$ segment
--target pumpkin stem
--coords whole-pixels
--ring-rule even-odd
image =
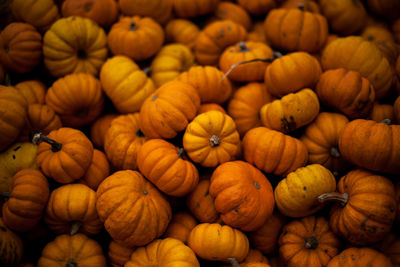
[[[314,249],[314,250],[318,248],[319,242],[318,244],[318,239],[314,236],[312,236],[305,239],[305,248],[310,249]]]
[[[148,77],[151,71],[151,67],[149,66],[147,67],[146,67],[142,70]]]
[[[138,27],[134,20],[132,20],[131,19],[130,24],[129,30],[133,30],[131,31],[136,30],[138,29]]]
[[[31,136],[32,143],[36,144],[34,145],[39,145],[40,143],[45,142],[51,145],[51,148],[53,152],[57,152],[61,150],[62,146],[62,144],[46,136],[39,132],[31,132],[30,136]]]
[[[137,137],[144,137],[144,135],[140,129],[138,129],[135,134],[136,134]]]
[[[76,234],[79,230],[82,224],[82,222],[78,221],[74,222],[71,226],[70,233],[71,236]]]
[[[183,157],[184,149],[185,148],[180,148],[177,153],[178,155],[178,157],[182,158]]]
[[[329,192],[331,193],[325,193],[317,197],[317,199],[320,203],[324,203],[327,201],[337,201],[343,206],[345,206],[349,200],[349,194],[345,192],[346,193],[333,192]]]
[[[391,124],[391,120],[389,119],[385,119],[381,121],[383,122],[381,123],[387,124],[385,125],[390,125]]]
[[[337,147],[331,147],[330,150],[330,155],[335,158],[339,158],[341,155]]]
[[[271,62],[278,58],[282,57],[282,55],[280,52],[276,51],[274,51],[272,56],[269,58],[257,58],[249,60],[241,61],[236,63],[231,66],[221,79],[222,82],[237,66],[244,64],[261,61],[262,62]]]
[[[305,9],[305,7],[303,3],[299,3],[297,6],[298,9],[302,11],[306,10]]]
[[[211,147],[215,147],[219,145],[220,145],[221,141],[219,137],[216,135],[212,135],[209,140]]]
[[[243,41],[242,41],[238,43],[238,47],[240,48],[240,52],[245,52],[251,50],[245,45],[247,44]]]
[[[66,262],[66,267],[78,267],[78,263],[73,259],[69,259],[67,263]]]
[[[231,265],[233,267],[240,267],[240,266],[238,262],[235,258],[230,257],[228,258],[227,259]]]

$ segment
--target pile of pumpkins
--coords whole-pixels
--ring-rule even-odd
[[[400,266],[400,67],[400,1],[393,0],[65,0],[1,0],[0,57],[0,266],[77,267],[223,266],[246,267],[275,266],[315,267],[322,266]]]

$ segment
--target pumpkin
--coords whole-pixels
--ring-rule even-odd
[[[321,0],[319,1],[321,12],[326,18],[333,32],[343,35],[349,35],[354,34],[358,32],[363,29],[367,22],[367,12],[361,0]]]
[[[216,8],[219,2],[219,0],[196,0],[192,1],[180,0],[172,0],[173,10],[174,14],[179,18],[192,18],[204,15],[211,14]]]
[[[232,117],[235,122],[238,132],[242,136],[249,130],[256,127],[261,126],[261,120],[259,116],[259,111],[263,105],[273,101],[272,100],[276,99],[268,93],[264,84],[262,83],[249,83],[241,87],[236,90],[235,91],[228,104],[228,114]]]
[[[300,139],[306,147],[308,152],[308,162],[314,164],[321,164],[335,174],[342,173],[349,169],[350,165],[341,155],[338,145],[339,137],[344,128],[349,121],[343,114],[337,113],[321,112],[314,121],[306,127],[300,138]]]
[[[395,42],[394,37],[389,28],[390,27],[385,26],[375,25],[367,25],[363,30],[360,35],[364,38],[368,40],[376,43],[384,41],[393,42]]]
[[[268,260],[259,250],[250,248],[248,253],[246,257],[241,264],[242,266],[243,264],[248,267],[252,265],[247,265],[245,264],[255,263],[259,263],[268,264],[269,262]]]
[[[396,42],[399,43],[400,41],[400,18],[397,19],[392,22],[391,29],[394,36]]]
[[[213,103],[222,104],[230,98],[232,91],[232,84],[229,79],[224,79],[224,73],[216,67],[212,66],[192,66],[186,71],[180,74],[177,78],[177,80],[187,83],[193,86],[197,91],[200,97],[201,103]]]
[[[248,162],[267,173],[272,173],[279,176],[285,176],[300,167],[305,166],[308,160],[308,152],[306,146],[299,140],[295,138],[277,131],[269,129],[265,127],[256,127],[249,130],[244,136],[242,142],[244,159]]]
[[[88,266],[107,267],[106,259],[103,253],[102,248],[95,240],[89,238],[83,234],[79,233],[75,235],[67,235],[65,234],[57,236],[54,240],[50,242],[43,248],[42,253],[38,261],[38,267],[74,266]]]
[[[120,115],[114,119],[113,119],[104,137],[104,150],[108,160],[113,169],[117,170],[126,169],[130,169],[134,170],[137,169],[137,154],[141,145],[148,139],[144,136],[139,127],[139,113],[130,113],[132,114]]]
[[[219,217],[219,215],[215,208],[214,201],[214,197],[211,196],[209,192],[210,183],[210,179],[202,179],[191,193],[187,195],[186,200],[187,206],[191,213],[198,220],[203,223],[213,223],[217,221]]]
[[[340,179],[337,186],[337,192],[321,194],[318,198],[320,202],[324,203],[332,200],[338,203],[331,209],[330,220],[330,226],[333,232],[346,240],[352,244],[361,245],[366,245],[375,243],[383,239],[389,232],[395,219],[397,206],[396,202],[394,185],[389,179],[362,169],[354,169]]]
[[[214,15],[217,19],[224,20],[226,19],[231,20],[244,26],[247,31],[249,31],[250,30],[252,26],[252,22],[250,17],[246,10],[241,6],[230,2],[222,1],[223,2],[219,2],[215,10]]]
[[[137,166],[141,173],[161,191],[168,195],[180,197],[185,196],[195,188],[198,183],[199,176],[198,171],[195,165],[184,158],[183,152],[184,154],[183,148],[179,148],[168,142],[162,139],[150,139],[143,144],[140,148],[137,155]]]
[[[2,64],[0,62],[0,84],[1,84],[5,81],[6,75],[5,69],[4,68]]]
[[[105,153],[99,150],[95,149],[93,151],[93,156],[92,161],[84,176],[78,181],[88,186],[90,188],[96,191],[99,185],[105,178],[109,176],[110,172],[110,166],[106,157]]]
[[[107,130],[110,128],[111,122],[112,120],[118,116],[118,114],[116,113],[109,113],[102,115],[95,120],[92,124],[90,128],[90,139],[93,143],[94,146],[99,149],[104,149],[104,141]]]
[[[279,253],[288,267],[297,266],[308,266],[312,264],[314,266],[326,266],[333,257],[338,254],[340,246],[340,241],[332,232],[329,228],[329,222],[323,217],[308,216],[310,217],[305,217],[300,220],[294,220],[283,227],[279,240]]]
[[[389,259],[383,254],[373,249],[366,247],[359,248],[351,247],[344,250],[340,253],[331,259],[327,266],[328,267],[340,267],[344,266],[349,267],[363,266],[380,267],[389,267],[393,266]]]
[[[395,118],[395,120],[399,125],[400,123],[400,96],[398,96],[395,101],[393,105],[393,110]],[[400,60],[399,61],[400,63]]]
[[[107,254],[109,262],[111,266],[112,267],[123,267],[125,263],[129,260],[131,255],[134,250],[134,249],[124,246],[113,240],[109,243]]]
[[[126,56],[115,56],[108,59],[101,68],[100,75],[100,81],[105,93],[111,101],[116,109],[121,113],[130,113],[139,111],[141,106],[146,98],[156,90],[155,86],[152,80],[148,78],[144,72],[139,67],[136,63]]]
[[[215,169],[211,176],[209,192],[212,197],[215,198],[214,203],[217,211],[221,214],[221,218],[224,223],[233,227],[238,228],[244,231],[253,231],[262,226],[265,221],[272,215],[275,203],[273,195],[273,190],[271,184],[261,171],[244,161],[230,161],[222,164]]]
[[[183,242],[183,243],[187,243],[187,240],[190,233],[193,228],[198,224],[195,218],[190,213],[186,212],[178,212],[174,214],[170,223],[164,234],[165,237],[168,237],[177,239]]]
[[[275,100],[262,106],[259,112],[262,124],[266,127],[275,130],[280,131],[284,133],[288,133],[293,131],[312,122],[316,118],[319,113],[320,106],[318,98],[314,91],[308,88],[305,88],[295,93],[291,93],[284,96],[280,99]]]
[[[78,231],[88,235],[98,234],[102,230],[103,224],[99,219],[96,209],[96,193],[94,190],[83,184],[66,184],[68,185],[63,185],[57,188],[52,191],[47,205],[44,220],[49,228],[54,232],[58,234],[70,233],[72,235],[77,233]]]
[[[159,23],[164,24],[170,19],[172,9],[173,1],[165,0],[118,0],[119,9],[123,15],[128,16],[135,16],[150,17],[155,20]]]
[[[392,84],[393,76],[393,72],[388,60],[385,58],[375,44],[359,36],[339,37],[326,46],[322,53],[321,60],[321,65],[325,71],[331,69],[344,68],[348,70],[357,71],[372,84],[375,90],[376,99],[382,99],[388,92]],[[350,57],[347,55],[354,55]]]
[[[395,121],[393,105],[380,103],[376,100],[373,104],[373,107],[370,114],[369,119],[373,120],[377,122],[387,122],[390,124],[394,124]]]
[[[249,233],[248,234],[249,239],[252,246],[260,251],[265,254],[270,254],[274,252],[277,247],[278,243],[278,239],[282,228],[286,221],[285,217],[280,214],[281,213],[274,212],[264,223],[263,225],[254,231]]]
[[[292,8],[305,9],[303,10],[315,13],[321,13],[318,1],[308,0],[285,0],[280,7],[281,8],[288,8],[286,9]]]
[[[276,8],[278,9],[272,9],[267,15],[264,22],[264,27],[267,39],[270,43],[272,47],[282,50],[289,51],[306,51],[311,53],[318,52],[325,44],[328,34],[328,24],[326,18],[318,13],[314,13],[298,9]]]
[[[400,140],[398,137],[400,134],[400,125],[389,125],[371,120],[357,119],[348,123],[343,130],[339,138],[339,149],[343,157],[347,160],[358,166],[374,171],[381,171],[385,173],[391,173],[400,174]]]
[[[262,42],[268,44],[268,42],[265,35],[264,28],[264,22],[262,21],[254,21],[251,30],[250,29],[247,35],[246,40],[247,41]]]
[[[47,179],[40,171],[33,169],[23,169],[15,174],[11,182],[9,193],[11,194],[7,202],[5,202],[2,208],[2,212],[3,222],[11,229],[15,231],[24,232],[31,230],[38,224],[42,216],[49,197],[49,185]]]
[[[0,218],[0,239],[1,243],[0,250],[0,265],[6,267],[10,267],[17,266],[21,260],[23,255],[24,246],[21,238],[16,234],[9,229],[4,223],[2,218]]]
[[[189,20],[185,19],[171,19],[166,25],[164,29],[166,41],[172,43],[180,43],[185,45],[189,48],[193,50],[197,36],[200,32],[199,28],[196,24]]]
[[[128,262],[123,267],[134,267],[157,266],[171,266],[194,267],[200,267],[200,265],[193,250],[188,247],[181,241],[174,238],[167,238],[163,239],[159,239],[155,240],[146,246],[138,248],[133,252]]]
[[[45,102],[45,97],[47,89],[46,85],[41,81],[37,80],[28,80],[20,82],[13,86],[16,89],[23,95],[29,105],[34,104],[44,104]]]
[[[237,0],[238,4],[248,11],[251,15],[262,15],[267,14],[271,9],[276,8],[277,4],[280,1],[272,0]]]
[[[19,22],[14,22],[7,25],[0,33],[0,62],[5,68],[18,73],[24,73],[32,71],[37,66],[41,60],[42,54],[42,38],[39,32],[31,24]]]
[[[236,45],[227,47],[221,55],[219,61],[219,67],[224,73],[228,73],[228,71],[232,70],[228,76],[232,81],[245,82],[250,82],[261,81],[264,79],[265,71],[269,63],[259,61],[242,64],[241,63],[248,61],[260,59],[274,59],[272,49],[267,45],[263,43],[259,42],[254,42],[249,41],[245,42],[240,42]]]
[[[367,3],[369,10],[371,10],[373,14],[384,16],[390,19],[395,19],[399,17],[400,15],[400,4],[398,1],[394,0],[383,0],[379,1],[375,0],[368,0]]]
[[[157,88],[169,81],[173,80],[178,77],[181,72],[187,71],[190,67],[194,65],[194,56],[190,49],[184,44],[174,43],[176,44],[170,44],[163,46],[152,61],[150,66],[151,74],[151,78]]]
[[[63,127],[52,131],[46,136],[39,133],[33,136],[33,141],[35,144],[39,144],[37,149],[36,164],[46,177],[54,179],[56,182],[64,184],[70,183],[81,178],[86,172],[90,165],[93,153],[93,146],[90,140],[86,137],[84,133],[76,129],[65,127]]]
[[[22,130],[24,126],[27,113],[27,102],[22,94],[13,88],[0,85],[0,147],[0,151],[4,150],[15,141]]]
[[[274,194],[277,207],[282,214],[287,216],[296,218],[308,216],[313,214],[322,208],[323,206],[318,203],[317,197],[324,193],[326,193],[334,191],[336,187],[336,182],[335,178],[331,172],[320,164],[311,164],[304,167],[300,167],[295,171],[289,174],[285,179],[281,180],[275,188]]]
[[[183,138],[183,147],[189,158],[193,161],[205,167],[214,167],[220,164],[232,160],[240,151],[240,136],[236,129],[235,123],[230,116],[218,111],[213,110],[197,115],[187,126]]]
[[[249,242],[245,234],[238,230],[227,225],[221,225],[217,223],[201,223],[193,228],[189,235],[188,242],[189,247],[201,258],[212,261],[220,261],[229,262],[227,258],[234,258],[239,262],[243,261],[247,255],[249,250]]]
[[[58,8],[55,4],[53,0],[13,0],[11,4],[11,9],[14,16],[17,20],[21,20],[26,22],[43,31],[48,29],[60,16]]]
[[[400,45],[394,42],[394,41],[382,40],[384,41],[379,41],[375,42],[376,45],[383,55],[383,56],[387,58],[391,66],[393,66],[395,69],[396,63],[396,61],[400,54]],[[395,72],[393,75],[396,76]]]
[[[400,241],[399,236],[393,233],[389,233],[378,246],[379,250],[388,257],[395,267],[400,265],[399,250],[400,252]]]
[[[156,238],[160,237],[165,231],[172,217],[170,204],[158,190],[137,171],[127,170],[115,172],[104,180],[99,186],[96,192],[97,201],[96,206],[99,217],[104,223],[105,228],[112,238],[123,245],[128,247],[137,246],[143,246],[149,243]]]
[[[63,1],[61,10],[63,17],[76,16],[85,17],[91,19],[101,26],[106,28],[113,24],[117,18],[118,14],[118,6],[115,0],[86,0],[82,1],[78,0],[67,0]]]
[[[294,52],[276,59],[270,64],[266,68],[264,79],[265,84],[269,93],[272,95],[280,97],[290,93],[296,92],[304,88],[314,88],[322,72],[320,64],[316,58],[305,52]],[[292,77],[289,79],[286,77]]]
[[[173,138],[181,131],[185,129],[189,122],[196,116],[200,103],[199,95],[196,90],[192,85],[180,81],[174,80],[164,84],[149,96],[146,99],[142,105],[139,118],[139,124],[140,128],[146,137],[153,138]]]
[[[321,75],[316,87],[316,92],[322,104],[329,107],[333,107],[346,115],[350,118],[354,118],[367,117],[371,111],[375,97],[375,91],[373,86],[366,78],[362,77],[360,73],[356,71],[347,70],[343,68],[336,69],[328,70]]]
[[[107,43],[109,48],[113,55],[124,55],[136,61],[139,61],[147,59],[155,55],[161,48],[164,41],[164,31],[160,25],[150,17],[145,17],[134,16],[130,17],[123,17],[119,19],[119,21],[113,24],[107,36]]]
[[[196,114],[199,114],[207,112],[213,110],[219,111],[225,114],[226,114],[226,112],[224,108],[220,105],[215,103],[207,103],[205,104],[201,104],[198,110],[198,113]]]
[[[219,20],[221,21],[216,21],[209,24],[201,31],[197,37],[196,42],[194,49],[195,53],[195,57],[198,63],[202,65],[217,65],[220,56],[224,49],[229,46],[245,40],[247,33],[246,29],[240,24],[234,22],[230,20]]]

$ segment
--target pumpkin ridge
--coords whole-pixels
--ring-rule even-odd
[[[303,33],[304,27],[304,20],[309,16],[306,16],[306,14],[304,10],[299,9],[300,11],[301,16],[300,19],[300,23],[298,32],[299,34],[296,39],[296,46],[294,47],[299,47],[300,41]]]

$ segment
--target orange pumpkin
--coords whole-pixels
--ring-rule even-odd
[[[253,231],[262,226],[266,219],[271,216],[274,208],[275,201],[273,195],[273,190],[271,184],[261,171],[244,161],[230,161],[222,164],[215,169],[211,177],[211,181],[209,191],[211,196],[215,198],[214,203],[217,211],[221,214],[221,218],[224,223],[233,227],[238,228],[244,231]]]
[[[393,105],[393,110],[396,122],[399,124],[400,124],[400,96],[398,97],[397,97]],[[400,63],[400,60],[399,61]]]
[[[389,259],[383,254],[373,249],[365,247],[359,248],[351,247],[344,250],[339,254],[332,258],[326,267],[340,267],[344,266],[349,267],[365,266],[376,267],[391,267],[393,266]]]
[[[32,71],[40,62],[42,55],[42,38],[39,32],[31,25],[27,23],[18,22],[14,22],[7,25],[0,33],[0,62],[5,68],[18,73],[24,73]]]
[[[18,90],[25,98],[28,104],[28,105],[35,104],[44,104],[45,102],[45,97],[47,89],[47,88],[43,82],[38,80],[28,80],[17,83],[14,87],[14,88]]]
[[[226,114],[226,112],[224,108],[220,105],[215,103],[207,103],[205,104],[201,104],[198,110],[198,111],[197,115],[203,113],[213,110],[219,111],[225,114]]]
[[[241,264],[242,265],[246,266],[244,267],[250,267],[254,265],[248,265],[251,264],[260,263],[264,264],[268,264],[269,262],[268,260],[259,250],[250,248],[249,251],[249,252],[246,257]],[[259,266],[257,265],[253,266],[255,267]],[[265,265],[261,265],[261,267],[263,266]]]
[[[280,7],[283,8],[298,8],[303,9],[306,11],[312,12],[315,13],[321,13],[318,1],[308,0],[285,0]]]
[[[88,186],[90,188],[96,191],[99,185],[105,178],[109,176],[110,172],[110,166],[107,159],[105,154],[102,151],[95,149],[93,151],[93,156],[92,161],[84,176],[78,181]]]
[[[24,245],[22,239],[5,225],[2,218],[0,218],[0,239],[1,243],[0,250],[0,262],[1,266],[10,267],[14,266],[18,266],[18,264],[22,258],[24,249]]]
[[[269,44],[266,38],[264,30],[264,25],[263,21],[260,21],[258,20],[253,22],[253,26],[251,30],[250,29],[247,35],[246,40],[247,41],[262,42],[268,44]]]
[[[255,15],[262,15],[266,14],[272,9],[276,7],[279,1],[275,0],[237,0],[238,4],[248,11],[250,14]]]
[[[164,28],[166,41],[172,43],[181,43],[192,49],[194,48],[196,39],[200,31],[199,27],[191,21],[186,19],[171,19]]]
[[[127,170],[123,170],[114,173],[105,179],[99,186],[96,193],[97,198],[96,205],[98,214],[100,218],[104,223],[105,228],[112,238],[123,245],[130,247],[135,246],[142,246],[147,244],[164,233],[172,217],[170,204],[158,190],[137,171]]]
[[[216,8],[219,2],[219,0],[195,0],[191,1],[181,0],[172,0],[173,8],[174,13],[175,13],[178,18],[191,18],[209,14],[213,12]]]
[[[394,115],[394,110],[393,105],[380,103],[376,100],[373,104],[373,107],[370,114],[369,119],[373,120],[377,122],[386,122],[390,124],[394,124],[396,121]]]
[[[107,254],[109,262],[111,266],[112,267],[123,267],[125,263],[129,260],[131,255],[134,250],[134,249],[124,246],[113,240],[109,243]]]
[[[400,240],[397,234],[391,233],[390,232],[378,246],[379,250],[388,257],[395,267],[399,266],[400,264],[400,259],[399,255],[400,247]]]
[[[107,130],[110,128],[111,122],[112,120],[118,116],[118,114],[114,113],[109,113],[101,116],[96,119],[92,124],[90,128],[90,139],[93,143],[93,145],[99,149],[104,149],[104,141]]]
[[[177,239],[183,242],[183,243],[187,243],[188,237],[192,229],[197,225],[197,221],[196,220],[190,213],[184,212],[179,212],[174,214],[170,223],[164,234],[165,237],[168,237]]]
[[[190,211],[196,218],[198,220],[203,223],[213,223],[217,221],[219,217],[219,215],[215,208],[214,201],[214,197],[211,196],[209,192],[210,183],[210,179],[201,179],[195,189],[187,196],[186,201],[188,207]]]
[[[180,197],[185,196],[195,188],[198,183],[199,176],[198,171],[194,164],[184,158],[183,152],[184,154],[183,148],[180,149],[172,144],[162,139],[150,139],[143,144],[137,154],[137,166],[141,173],[161,191],[168,195]]]
[[[251,19],[249,15],[245,9],[239,5],[230,2],[222,1],[223,2],[219,2],[215,10],[214,15],[217,19],[224,20],[226,19],[231,20],[244,26],[247,31],[251,30],[252,23]]]
[[[165,0],[118,0],[118,5],[120,10],[123,15],[128,16],[134,16],[151,17],[159,23],[164,24],[170,19],[171,15],[173,1]]]
[[[124,55],[136,61],[139,61],[147,59],[155,55],[161,48],[164,41],[164,31],[160,25],[150,17],[145,17],[133,16],[131,17],[123,17],[117,22],[113,24],[107,36],[107,43],[109,48],[113,55]]]

